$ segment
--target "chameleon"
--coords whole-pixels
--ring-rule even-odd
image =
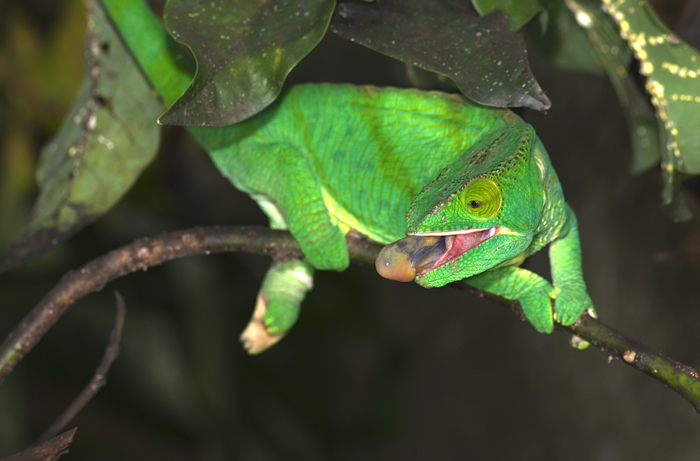
[[[296,322],[304,296],[313,286],[314,270],[344,270],[350,264],[345,236],[352,231],[384,246],[375,264],[380,276],[399,281],[414,281],[427,289],[463,279],[471,286],[520,303],[526,318],[538,332],[551,333],[555,321],[567,326],[574,323],[586,310],[596,315],[582,275],[579,237],[576,216],[564,198],[562,188],[545,149],[532,127],[510,110],[479,106],[460,95],[416,90],[340,84],[304,84],[287,90],[263,111],[238,124],[221,127],[189,127],[191,133],[209,153],[216,166],[237,188],[250,195],[269,218],[272,229],[288,229],[300,245],[305,258],[273,263],[263,280],[252,319],[240,338],[250,353],[259,353],[280,340]],[[163,28],[141,0],[104,0],[104,5],[135,57],[166,104],[172,104],[189,84],[188,75],[179,77],[173,64],[164,63],[163,54],[177,50]],[[552,282],[519,266],[525,258],[549,245]],[[148,52],[139,43],[152,43]]]

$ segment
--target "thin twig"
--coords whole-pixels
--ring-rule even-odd
[[[35,345],[71,304],[89,293],[100,290],[107,282],[138,270],[144,270],[172,259],[200,254],[240,251],[269,255],[278,260],[290,259],[302,256],[298,244],[288,233],[259,227],[215,227],[211,228],[199,228],[165,234],[158,237],[141,239],[97,258],[76,271],[66,274],[63,278],[25,318],[0,347],[0,382]],[[570,332],[591,343],[609,356],[619,358],[625,363],[660,381],[678,393],[700,412],[700,380],[695,370],[671,359],[637,341],[630,339],[596,319],[584,315],[572,326],[559,328]],[[381,247],[355,236],[348,236],[347,241],[352,260],[368,263],[373,262]],[[461,284],[462,288],[478,296],[492,299],[506,306],[523,320],[524,318],[519,304]]]
[[[156,266],[172,259],[195,255],[232,251],[245,251],[270,255],[278,259],[289,259],[301,255],[296,241],[287,233],[259,227],[255,228],[239,227],[234,228],[215,227],[206,229],[198,228],[164,234],[154,238],[143,238],[98,257],[77,270],[65,274],[62,279],[19,324],[9,335],[0,347],[0,383],[14,367],[39,341],[71,305],[89,293],[100,291],[108,282],[134,272]]]
[[[115,323],[110,335],[109,341],[102,359],[99,365],[88,384],[78,396],[57,418],[54,422],[37,440],[34,445],[39,444],[55,436],[62,431],[65,427],[87,404],[107,382],[107,375],[113,363],[118,356],[120,351],[120,342],[126,314],[126,308],[124,300],[120,293],[115,291],[116,303],[116,310]]]
[[[573,326],[561,328],[571,332],[580,337],[585,339],[609,356],[620,359],[625,363],[650,376],[660,381],[675,391],[692,404],[695,409],[700,413],[700,380],[696,371],[690,367],[672,359],[664,354],[656,351],[636,340],[630,338],[598,320],[585,314]]]
[[[700,413],[700,380],[697,372],[692,368],[674,360],[664,354],[656,351],[638,341],[628,337],[597,319],[590,317],[586,312],[572,326],[564,326],[555,323],[555,328],[571,333],[587,341],[610,357],[618,359],[644,373],[660,381],[682,396]],[[481,297],[486,297],[506,306],[523,321],[527,321],[519,303],[476,289],[463,282],[453,284],[459,288]]]
[[[54,461],[64,454],[68,453],[69,447],[73,440],[77,428],[74,428],[46,441],[37,446],[33,446],[21,452],[1,460],[0,461]]]

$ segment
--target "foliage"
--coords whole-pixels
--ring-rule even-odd
[[[44,147],[37,171],[37,179],[41,192],[34,207],[32,218],[23,237],[14,243],[13,250],[3,267],[10,269],[30,260],[76,232],[112,208],[131,187],[143,170],[153,159],[158,149],[160,130],[152,121],[161,112],[161,104],[151,91],[149,84],[115,33],[101,9],[96,4],[88,4],[89,25],[86,34],[86,58],[82,88],[56,137]]]
[[[662,161],[665,178],[664,201],[678,218],[689,216],[679,200],[680,181],[698,173],[697,110],[691,110],[700,93],[693,76],[697,52],[672,35],[646,7],[634,13],[646,15],[637,22],[615,15],[625,4],[602,10],[593,1],[473,2],[481,14],[497,7],[508,15],[475,16],[472,11],[458,22],[455,18],[465,7],[446,0],[422,9],[420,2],[401,2],[409,6],[398,8],[390,2],[339,2],[331,24],[331,2],[306,2],[298,12],[296,8],[301,2],[262,2],[242,16],[236,2],[203,2],[220,13],[195,15],[203,5],[168,1],[164,21],[172,35],[190,48],[198,66],[191,85],[192,67],[176,48],[173,55],[182,73],[175,87],[183,89],[173,99],[161,92],[169,107],[161,119],[165,123],[191,125],[232,123],[263,109],[278,94],[290,70],[330,31],[409,64],[449,77],[468,96],[482,103],[548,108],[548,99],[530,72],[521,35],[510,33],[530,20],[526,27],[535,42],[554,43],[550,38],[558,35],[557,46],[545,52],[556,63],[599,73],[601,66],[612,81],[630,123],[630,134],[636,155],[634,170],[643,171]],[[99,3],[92,3],[89,12],[94,28],[87,36],[84,87],[62,129],[46,150],[37,169],[41,191],[29,225],[3,269],[23,264],[64,240],[111,209],[130,188],[153,158],[162,128],[142,122],[154,119],[164,108],[143,85],[112,26],[101,19]],[[642,32],[648,37],[662,37],[652,49],[635,47]],[[639,84],[635,65],[640,66],[646,89],[656,98],[652,108]],[[230,37],[246,55],[233,54],[219,46]],[[23,167],[11,181],[25,181],[32,163],[22,159]],[[478,51],[479,60],[464,62],[463,53]],[[175,394],[160,397],[173,404],[179,399]],[[438,80],[434,75],[421,81],[435,86]],[[416,17],[426,20],[420,28],[413,25]],[[620,27],[630,27],[624,39],[619,34]],[[491,88],[499,88],[498,98],[491,98]],[[61,175],[40,173],[60,169]],[[508,5],[518,5],[518,12],[511,12]],[[441,29],[448,21],[455,28]],[[69,90],[58,90],[63,99]]]
[[[572,32],[560,40],[562,47],[547,50],[553,61],[565,63],[574,56],[589,56],[592,47],[598,63],[582,58],[589,68],[601,64],[613,83],[628,117],[635,154],[634,171],[642,171],[661,161],[665,179],[663,202],[677,220],[690,218],[679,191],[681,180],[699,173],[700,143],[693,108],[700,96],[700,68],[693,67],[698,53],[669,32],[648,8],[630,8],[630,22],[624,17],[625,2],[599,5],[593,0],[569,0],[544,6],[535,1],[518,3],[478,1],[475,5],[480,13],[503,9],[511,23],[499,11],[480,17],[462,3],[443,0],[437,2],[385,0],[371,3],[339,2],[330,29],[339,35],[417,67],[450,77],[462,92],[479,103],[500,106],[527,106],[544,111],[551,105],[530,72],[521,35],[510,32],[539,13],[539,25],[548,32],[542,42],[552,42],[557,30],[570,30],[572,15],[589,37],[586,43]],[[22,265],[69,237],[111,208],[131,185],[152,158],[158,143],[159,129],[148,122],[159,109],[111,26],[102,19],[101,7],[96,3],[90,5],[91,23],[88,33],[83,89],[57,138],[46,147],[37,171],[41,191],[31,221],[0,270],[6,270]],[[161,124],[222,125],[238,122],[262,110],[280,93],[286,74],[315,46],[327,30],[334,4],[330,1],[287,2],[283,1],[261,3],[226,0],[211,2],[170,1],[166,4],[165,23],[173,37],[191,48],[198,68],[190,85],[183,87],[190,77],[188,59],[171,44],[172,56],[164,58],[163,72],[182,76],[172,88],[158,88],[169,107],[161,119]],[[640,61],[640,68],[657,114],[656,121],[629,69],[632,52]],[[116,2],[111,14],[133,13],[134,23],[149,13],[130,2]],[[149,53],[148,39],[137,39],[142,42],[130,44],[138,52]],[[123,31],[127,40],[139,34]]]
[[[272,102],[280,92],[285,78],[293,66],[316,46],[326,31],[335,4],[334,0],[318,0],[299,2],[252,2],[243,0],[191,1],[174,0],[167,3],[164,15],[165,22],[173,38],[189,47],[197,63],[197,71],[191,85],[160,119],[163,124],[221,126],[236,123],[258,112]]]

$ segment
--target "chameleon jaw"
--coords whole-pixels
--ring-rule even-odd
[[[374,265],[381,276],[393,280],[407,282],[447,264],[499,233],[502,228],[492,227],[491,228],[465,229],[457,231],[435,232],[411,235],[385,246],[381,251]]]
[[[445,248],[444,253],[436,260],[432,261],[428,258],[421,258],[415,262],[413,256],[411,259],[412,266],[416,268],[416,277],[419,277],[427,273],[437,269],[462,256],[467,252],[489,239],[498,233],[499,228],[495,227],[490,228],[476,229],[466,229],[458,231],[415,234],[418,237],[443,237]]]

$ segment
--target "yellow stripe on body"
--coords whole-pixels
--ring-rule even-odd
[[[355,216],[349,212],[339,203],[331,195],[325,188],[321,188],[321,191],[324,203],[329,213],[332,223],[340,228],[345,236],[351,229],[375,241],[381,243],[389,243],[393,240],[385,234],[372,230],[367,227]]]

